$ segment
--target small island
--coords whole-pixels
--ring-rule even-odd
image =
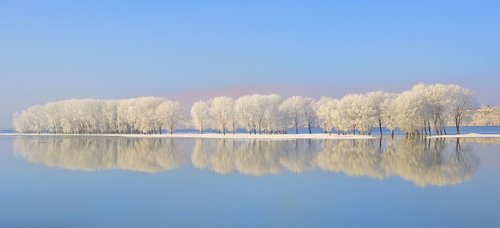
[[[398,93],[391,93],[377,91],[360,94],[348,94],[341,98],[323,97],[316,99],[308,97],[294,96],[285,99],[276,94],[255,94],[243,96],[236,99],[226,96],[221,96],[195,102],[188,112],[179,102],[159,97],[143,97],[119,100],[75,99],[36,105],[14,115],[13,125],[18,134],[31,135],[79,135],[166,138],[288,139],[369,139],[383,135],[383,128],[389,131],[389,136],[394,137],[396,128],[408,138],[485,137],[499,137],[494,134],[460,134],[460,128],[465,120],[471,118],[478,106],[471,90],[454,84],[417,84],[409,90]],[[450,135],[445,128],[450,125],[455,125],[455,133]],[[322,134],[312,132],[312,128],[322,128]],[[299,129],[307,129],[307,134],[299,133]],[[207,134],[208,130],[217,132]]]

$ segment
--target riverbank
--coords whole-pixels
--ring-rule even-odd
[[[221,139],[267,139],[272,140],[311,139],[372,139],[379,138],[379,135],[358,135],[316,134],[272,134],[274,135],[266,134],[262,134],[252,135],[243,133],[231,134],[225,134],[227,135],[212,133],[201,134],[197,133],[188,133],[166,134],[155,134],[151,135],[143,134],[44,134],[22,133],[0,133],[0,136],[78,136],[101,137],[117,137],[140,138],[192,138]],[[429,138],[500,138],[500,134],[491,134],[469,133],[468,134],[450,135],[440,135],[426,136]]]
[[[261,134],[253,135],[243,133],[231,134],[222,135],[224,134],[205,133],[207,134],[192,133],[164,134],[149,135],[139,134],[39,134],[17,133],[0,133],[0,136],[80,136],[103,137],[118,137],[141,138],[192,138],[221,139],[258,139],[275,140],[308,139],[371,139],[378,138],[378,136],[368,135],[341,135],[331,134],[333,135],[325,134],[272,134],[274,135],[266,134],[259,135]]]

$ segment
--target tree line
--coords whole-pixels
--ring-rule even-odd
[[[313,127],[321,127],[325,133],[332,134],[333,130],[338,134],[372,134],[372,129],[377,129],[382,135],[382,127],[387,128],[394,136],[394,130],[399,129],[411,137],[425,135],[446,134],[445,126],[454,125],[458,134],[462,123],[469,111],[477,105],[471,90],[453,84],[418,84],[400,94],[378,91],[361,94],[348,94],[340,99],[325,97],[318,99],[297,96],[293,96],[285,99],[275,94],[264,95],[260,94],[247,95],[234,99],[225,95],[195,102],[189,112],[178,102],[158,97],[145,97],[117,100],[79,99],[51,102],[41,105],[36,105],[14,115],[13,125],[16,132],[29,133],[105,134],[160,134],[165,130],[170,133],[182,128],[193,128],[203,133],[211,129],[223,134],[230,132],[234,134],[238,129],[243,129],[250,134],[287,134],[290,127],[298,134],[298,128],[306,128],[310,134]]]

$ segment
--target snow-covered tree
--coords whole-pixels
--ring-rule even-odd
[[[456,128],[457,134],[460,134],[460,126],[462,121],[468,112],[476,106],[476,101],[472,93],[469,89],[464,88],[457,85],[448,85],[447,93],[449,98],[448,108],[449,106],[449,112],[454,122]]]
[[[396,129],[397,125],[397,118],[396,120],[397,110],[396,103],[395,101],[396,97],[395,95],[392,97],[390,97],[384,100],[381,106],[382,114],[381,112],[382,119],[382,123],[390,132],[391,137],[394,137],[394,130]]]
[[[339,101],[338,99],[334,99],[330,97],[323,97],[317,101],[314,106],[317,117],[320,125],[323,129],[325,133],[329,133],[330,134],[332,133],[332,129],[336,126],[337,120],[336,116],[337,117],[339,110]]]
[[[285,130],[282,123],[283,119],[278,107],[281,102],[281,96],[274,94],[267,95],[257,94],[242,96],[235,101],[235,110],[241,125],[244,128],[250,132],[256,134],[258,131],[260,135],[265,132],[281,132]]]
[[[399,128],[405,132],[408,136],[414,136],[419,133],[419,130],[423,128],[423,119],[421,115],[424,100],[416,93],[412,91],[405,91],[395,100],[396,104],[396,117],[397,123]]]
[[[216,97],[209,100],[196,102],[191,108],[191,121],[187,120],[183,107],[177,102],[159,97],[142,97],[118,100],[78,99],[51,102],[41,105],[35,105],[14,115],[13,126],[16,131],[30,133],[105,134],[117,133],[124,134],[160,134],[166,128],[171,134],[175,129],[187,126],[186,122],[191,122],[194,127],[202,132],[211,127],[225,134],[228,130],[234,132],[241,127],[254,134],[277,134],[286,133],[288,127],[294,127],[297,134],[299,128],[306,127],[311,134],[311,128],[318,125],[331,134],[333,128],[340,134],[371,134],[371,130],[376,126],[382,134],[382,127],[389,129],[392,136],[396,127],[411,137],[432,134],[446,134],[446,126],[453,123],[460,134],[460,127],[467,114],[475,108],[476,101],[470,90],[454,84],[433,84],[429,85],[420,83],[398,95],[377,91],[364,94],[347,94],[340,100],[324,97],[317,101],[312,98],[294,96],[284,100],[277,94],[255,94],[243,96],[235,100],[229,97]]]
[[[173,134],[173,131],[178,128],[183,127],[185,123],[185,112],[183,108],[180,104],[179,102],[172,101],[168,100],[164,100],[158,107],[157,106],[156,113],[161,124],[167,128],[170,134]]]
[[[378,125],[379,129],[380,135],[382,135],[383,115],[383,105],[386,100],[391,98],[394,97],[394,94],[386,93],[382,91],[378,91],[374,92],[371,92],[366,94],[366,98],[367,98],[372,111],[373,111],[371,114],[377,123],[376,124]]]
[[[256,126],[255,121],[255,117],[253,107],[253,96],[251,95],[247,95],[241,97],[236,100],[235,105],[235,110],[242,127],[246,129],[250,134],[254,131]]]
[[[283,114],[280,112],[279,107],[283,100],[279,95],[273,94],[268,95],[264,96],[265,102],[265,109],[264,113],[265,125],[264,129],[269,133],[285,133],[287,128],[286,125]]]
[[[316,121],[317,117],[315,112],[315,108],[313,107],[314,99],[310,98],[306,98],[299,96],[294,96],[285,100],[280,106],[280,110],[282,111],[289,126],[295,128],[296,134],[298,134],[298,127],[307,127],[311,134],[311,128]]]
[[[176,101],[174,105],[163,103],[173,103],[164,98],[152,97],[141,97],[132,99],[118,100],[102,100],[92,99],[68,100],[56,102],[52,102],[42,105],[37,105],[29,108],[16,115],[13,122],[14,128],[19,132],[44,133],[90,134],[103,133],[123,133],[127,134],[134,133],[142,133],[147,134],[160,133],[162,126],[172,129],[172,127],[177,127],[184,114],[177,111],[181,107]],[[168,116],[170,112],[173,116]]]
[[[315,100],[312,98],[305,98],[304,101],[304,115],[305,125],[308,129],[310,135],[312,132],[312,127],[314,127],[317,123],[318,119],[317,115],[316,110],[314,107]]]
[[[369,134],[371,129],[375,122],[375,114],[376,110],[371,104],[370,100],[366,95],[360,94],[348,94],[343,97],[339,105],[341,110],[341,118],[343,119],[339,125],[343,131],[347,130],[355,134],[356,130],[360,132],[360,134]]]
[[[234,100],[229,97],[222,96],[220,97],[215,97],[209,101],[210,107],[209,112],[214,124],[214,128],[221,132],[225,135],[227,129],[232,127],[231,119],[233,115],[234,111]]]
[[[191,114],[192,124],[194,128],[198,130],[203,134],[207,127],[209,126],[210,122],[209,102],[205,101],[197,101],[192,105],[191,110]]]

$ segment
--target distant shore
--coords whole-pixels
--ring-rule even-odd
[[[343,135],[331,134],[333,135],[325,134],[256,134],[258,135],[252,134],[253,135],[243,133],[229,134],[224,135],[222,134],[208,133],[204,134],[194,133],[163,134],[154,134],[150,135],[144,134],[43,134],[21,133],[0,133],[0,136],[87,136],[110,137],[118,137],[141,138],[196,138],[219,139],[275,139],[279,140],[288,139],[371,139],[378,138],[378,135]]]

